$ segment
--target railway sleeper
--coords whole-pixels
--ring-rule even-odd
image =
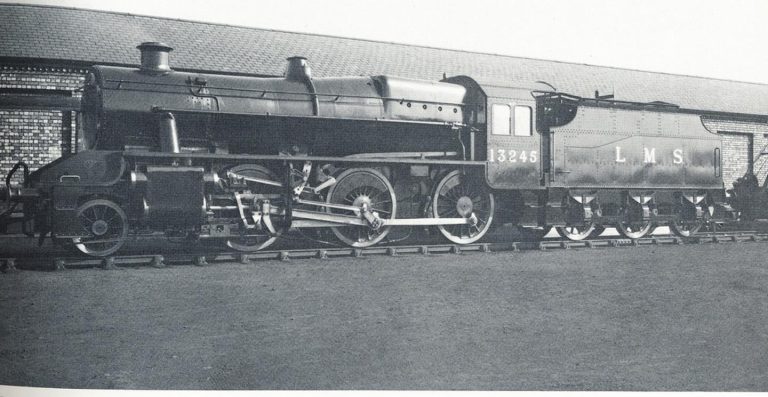
[[[666,245],[705,244],[724,244],[746,242],[768,242],[768,234],[749,231],[738,231],[731,233],[703,233],[693,238],[684,239],[676,236],[660,236],[635,240],[623,238],[588,240],[581,242],[545,241],[534,244],[522,242],[500,243],[482,243],[463,245],[450,244],[424,245],[402,245],[386,247],[317,249],[280,250],[237,255],[213,252],[202,255],[172,254],[162,255],[156,254],[132,256],[112,256],[100,259],[85,259],[81,257],[63,257],[55,258],[53,263],[57,269],[100,268],[106,265],[110,268],[119,268],[123,266],[149,266],[156,267],[157,263],[171,262],[193,264],[200,263],[202,258],[207,258],[204,263],[209,264],[208,260],[219,263],[256,263],[266,260],[278,260],[347,257],[406,255],[432,255],[437,254],[518,252],[532,250],[592,248],[596,249]],[[6,264],[11,261],[14,268],[31,269],[50,269],[51,262],[39,257],[4,258]]]

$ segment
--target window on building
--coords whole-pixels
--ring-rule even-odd
[[[532,136],[532,111],[531,107],[525,106],[515,106],[514,113],[514,136]]]
[[[511,123],[511,110],[509,105],[501,104],[493,104],[491,110],[491,131],[493,135],[510,135]]]

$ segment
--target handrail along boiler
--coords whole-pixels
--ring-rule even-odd
[[[284,77],[260,77],[180,72],[169,68],[170,46],[160,43],[143,43],[141,68],[94,66],[87,78],[82,103],[78,153],[61,158],[25,176],[21,188],[10,184],[19,164],[7,178],[3,198],[11,207],[1,216],[4,223],[21,219],[27,232],[71,243],[87,255],[106,256],[118,251],[131,233],[163,232],[168,235],[222,240],[232,249],[248,252],[264,249],[290,230],[330,230],[345,245],[366,247],[404,235],[412,228],[434,227],[455,244],[478,242],[494,223],[513,222],[536,234],[555,226],[564,237],[576,240],[599,234],[606,225],[614,226],[628,238],[641,238],[662,222],[684,237],[695,233],[705,222],[733,217],[734,211],[726,202],[721,173],[720,138],[703,127],[699,113],[663,103],[635,103],[570,96],[542,84],[516,85],[456,76],[436,82],[386,76],[314,78],[306,58],[289,57]],[[21,218],[9,216],[19,202],[25,215]]]

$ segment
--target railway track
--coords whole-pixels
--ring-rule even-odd
[[[768,242],[768,233],[753,231],[736,231],[730,232],[701,233],[689,238],[667,235],[646,237],[634,240],[625,238],[607,237],[580,241],[558,240],[496,242],[475,243],[466,245],[448,244],[401,245],[379,246],[364,248],[350,248],[336,247],[271,250],[252,253],[223,252],[213,251],[208,252],[119,255],[102,258],[87,258],[80,256],[30,256],[0,257],[0,269],[4,273],[13,272],[19,269],[40,270],[58,270],[99,267],[105,269],[116,269],[122,267],[150,266],[160,268],[170,265],[189,264],[199,266],[205,266],[217,263],[228,263],[237,262],[245,264],[274,260],[288,261],[295,259],[328,259],[344,257],[359,257],[460,254],[556,250],[569,249],[605,249],[667,245],[736,243],[749,242]]]

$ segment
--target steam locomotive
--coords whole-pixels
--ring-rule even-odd
[[[598,234],[611,225],[627,238],[638,239],[664,223],[680,236],[694,235],[706,222],[725,221],[739,212],[726,201],[722,177],[721,138],[703,127],[700,112],[661,102],[641,103],[572,96],[542,84],[514,84],[457,76],[434,82],[388,76],[313,78],[306,58],[289,57],[284,77],[271,78],[178,72],[169,67],[170,46],[154,42],[141,44],[141,68],[94,66],[86,79],[78,134],[79,150],[30,173],[22,162],[8,175],[3,196],[9,207],[1,218],[7,223],[17,203],[22,203],[25,232],[70,243],[89,256],[108,256],[120,249],[130,234],[163,232],[167,235],[220,240],[233,249],[247,252],[265,249],[290,229],[331,231],[343,244],[362,248],[385,241],[392,230],[433,227],[454,244],[467,244],[480,240],[495,223],[514,223],[537,234],[555,227],[563,237],[578,241]],[[15,186],[9,182],[17,171],[24,170],[23,185]]]

